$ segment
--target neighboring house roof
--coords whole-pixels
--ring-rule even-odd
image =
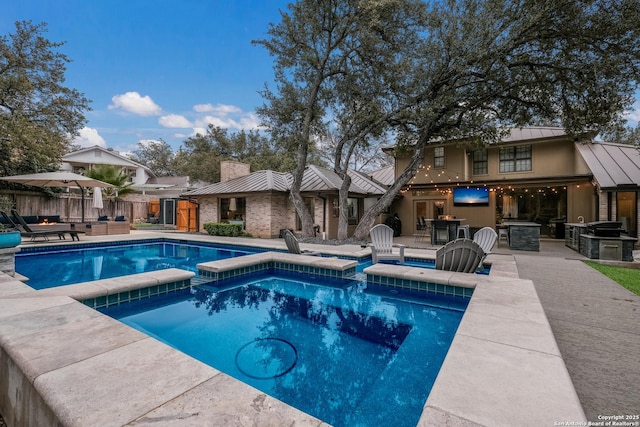
[[[143,168],[146,172],[148,176],[153,177],[155,176],[151,169],[126,157],[121,155],[115,151],[106,149],[96,145],[69,153],[62,157],[62,161],[67,163],[84,164],[104,164],[118,166],[122,166],[134,168]]]
[[[607,143],[594,141],[590,143],[575,143],[577,149],[584,159],[601,189],[620,189],[620,187],[640,187],[640,153],[634,145]]]
[[[153,177],[148,180],[147,184],[153,184],[169,186],[176,186],[185,187],[185,188],[189,186],[189,177],[185,176],[163,176],[159,177]]]
[[[216,183],[184,193],[185,196],[209,195],[254,192],[278,191],[285,192],[289,190],[289,180],[290,174],[277,172],[269,170],[259,171],[223,182]]]
[[[269,170],[263,170],[223,182],[216,183],[205,187],[184,193],[185,196],[232,194],[239,193],[274,191],[283,192],[289,192],[293,176],[289,173],[282,173]],[[300,192],[316,192],[339,191],[342,181],[334,171],[316,166],[308,166],[304,173]],[[366,195],[370,194],[375,195],[383,194],[386,190],[384,187],[367,178],[353,171],[349,171],[352,181],[350,188],[350,193]]]

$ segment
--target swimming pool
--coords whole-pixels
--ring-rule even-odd
[[[15,263],[17,272],[29,278],[28,285],[35,289],[41,289],[158,270],[175,267],[197,273],[197,263],[236,257],[267,250],[248,246],[215,245],[191,242],[164,240],[160,241],[134,242],[104,245],[82,245],[58,247],[27,248],[16,254]],[[405,265],[426,268],[434,268],[434,260],[407,259]],[[359,261],[356,271],[360,272],[372,264],[370,257]]]
[[[416,425],[425,402],[461,319],[468,299],[432,295],[429,299],[393,296],[363,289],[363,285],[352,281],[335,281],[328,286],[294,275],[267,276],[234,282],[223,289],[201,286],[185,292],[112,307],[101,311],[293,406],[336,426],[359,425]]]
[[[236,257],[261,251],[262,250],[243,247],[234,248],[230,246],[189,243],[174,241],[153,241],[105,245],[52,247],[35,250],[26,249],[16,254],[15,261],[16,271],[29,278],[28,285],[35,289],[44,289],[52,287],[84,282],[170,268],[179,268],[197,273],[197,263]]]

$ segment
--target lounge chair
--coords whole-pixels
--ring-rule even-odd
[[[9,230],[20,231],[20,229],[16,223],[14,222],[12,218],[8,216],[6,212],[2,211],[0,211],[0,215],[2,216],[4,220],[3,225],[3,229],[5,230]]]
[[[370,245],[373,263],[377,263],[381,260],[397,260],[400,264],[404,264],[405,258],[404,253],[405,245],[393,243],[393,238],[394,230],[390,227],[384,224],[378,224],[370,230],[371,241],[372,241]],[[393,248],[398,248],[398,251],[394,252]]]
[[[46,241],[49,241],[49,236],[57,236],[61,240],[66,240],[65,234],[69,234],[73,240],[79,240],[78,234],[84,232],[72,229],[66,230],[37,231],[33,231],[27,223],[17,211],[14,208],[11,212],[13,216],[18,222],[16,225],[6,213],[3,213],[3,217],[8,220],[20,230],[22,237],[28,237],[31,241],[35,241],[39,237]]]
[[[321,256],[321,253],[312,251],[305,250],[301,250],[299,246],[299,242],[293,233],[289,230],[284,230],[282,233],[289,252],[293,254],[300,254],[317,256]]]
[[[475,233],[473,237],[473,241],[477,243],[482,249],[486,255],[490,254],[492,249],[496,242],[498,236],[494,229],[490,227],[484,227]]]
[[[436,269],[441,270],[468,273],[474,273],[483,261],[485,254],[481,247],[477,243],[472,240],[463,238],[451,241],[436,251]]]

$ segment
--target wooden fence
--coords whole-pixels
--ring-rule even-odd
[[[72,193],[64,193],[51,197],[39,193],[23,192],[12,192],[2,194],[13,199],[17,210],[22,215],[60,215],[61,220],[65,222],[80,222],[82,214],[82,199],[80,194]],[[106,215],[111,219],[122,214],[128,221],[133,222],[137,219],[146,220],[148,211],[148,201],[132,201],[120,200],[116,201],[103,199],[104,209],[93,208],[93,200],[91,196],[85,195],[84,204],[84,222],[96,221],[99,216]]]

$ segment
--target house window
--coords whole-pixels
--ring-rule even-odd
[[[434,167],[437,168],[444,168],[445,166],[445,156],[444,147],[435,147],[434,152]]]
[[[531,171],[532,169],[531,145],[523,145],[521,146],[500,148],[499,159],[500,157],[499,172],[501,173]]]
[[[246,198],[221,198],[220,201],[220,216],[222,221],[237,220],[244,220],[246,212]]]
[[[474,150],[473,153],[473,175],[482,175],[488,173],[488,161],[487,150]]]

